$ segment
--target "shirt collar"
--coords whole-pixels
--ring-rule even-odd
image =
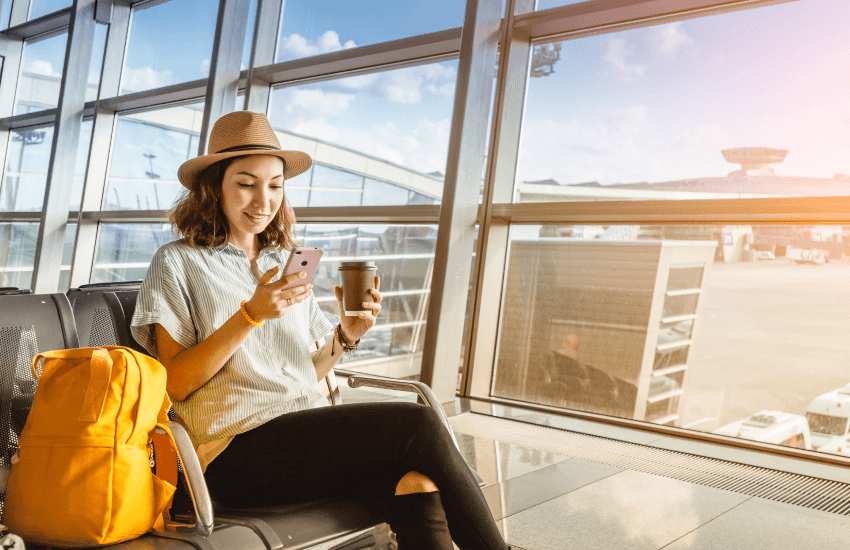
[[[230,242],[227,242],[224,246],[216,247],[208,247],[210,251],[216,253],[225,251],[231,254],[241,255],[242,256],[247,257],[247,253],[243,250]],[[260,251],[258,258],[261,258],[269,254],[279,254],[278,249],[272,245],[268,245]]]

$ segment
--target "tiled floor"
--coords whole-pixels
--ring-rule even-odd
[[[457,437],[463,455],[486,481],[483,491],[498,526],[509,542],[530,550],[605,549],[657,549],[674,550],[697,549],[850,549],[850,518],[741,494],[606,465],[458,432]],[[683,443],[647,432],[532,412],[517,408],[487,405],[489,413],[627,441],[681,450]],[[399,399],[397,394],[358,395],[343,387],[343,399],[349,401]],[[829,470],[806,465],[801,468],[839,478],[847,474],[833,467]],[[455,414],[462,414],[478,404],[456,404]]]

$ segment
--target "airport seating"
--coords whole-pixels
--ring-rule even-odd
[[[361,499],[336,498],[326,500],[275,507],[227,509],[223,507],[216,508],[214,513],[215,521],[240,522],[262,530],[269,525],[273,532],[263,534],[265,540],[278,539],[284,541],[282,548],[292,549],[303,548],[381,524],[383,520],[375,514],[376,507]],[[108,335],[117,337],[113,344],[127,346],[144,352],[132,338],[129,328],[135,306],[135,299],[140,281],[114,286],[110,284],[85,285],[68,291],[74,304],[74,313],[81,326],[85,322],[93,325],[80,330],[89,339]],[[453,433],[439,401],[427,385],[419,382],[403,381],[368,375],[354,375],[349,377],[349,387],[370,386],[416,393],[421,402],[435,409],[454,439]],[[192,493],[195,509],[195,517],[177,516],[177,520],[193,525],[198,533],[204,533],[213,520],[212,506],[198,466],[196,474],[201,479],[189,480],[187,489]],[[323,381],[332,405],[341,404],[340,394],[335,375],[332,371]],[[86,340],[103,346],[109,343],[101,340]],[[475,476],[483,486],[483,479],[473,470]],[[187,467],[187,474],[193,471]]]

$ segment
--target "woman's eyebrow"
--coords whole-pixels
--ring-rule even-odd
[[[246,175],[254,179],[260,179],[255,175],[251,173],[244,171],[242,171],[237,173],[237,175]],[[283,177],[283,174],[279,174],[271,178],[272,180],[275,179]]]

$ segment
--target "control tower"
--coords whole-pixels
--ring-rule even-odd
[[[778,163],[783,161],[789,151],[785,150],[762,147],[748,147],[742,148],[729,149],[721,151],[727,162],[740,165],[742,169],[731,172],[729,176],[738,175],[775,175],[774,170],[767,165],[771,164]]]

